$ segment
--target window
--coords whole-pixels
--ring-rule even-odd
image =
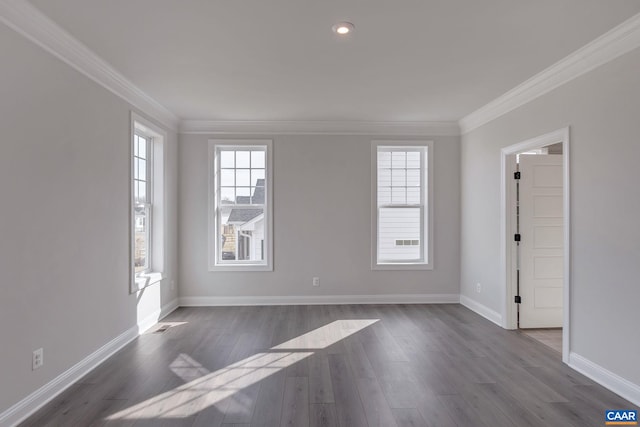
[[[236,140],[210,140],[210,179],[212,184],[209,235],[209,252],[210,270],[247,270],[272,271],[272,248],[271,239],[272,221],[271,196],[272,192],[271,173],[271,141],[261,140],[240,141]]]
[[[159,282],[162,278],[163,260],[163,243],[164,239],[163,214],[164,189],[163,182],[163,146],[164,134],[140,117],[132,112],[132,133],[131,166],[132,170],[131,189],[131,264],[132,268],[131,293],[139,290],[148,285]]]
[[[373,205],[372,240],[372,268],[377,269],[431,269],[431,234],[432,215],[430,166],[432,147],[432,142],[412,141],[374,141],[372,145],[372,170],[373,174],[372,191]]]
[[[134,210],[134,253],[133,257],[134,267],[135,274],[149,272],[149,257],[151,253],[149,228],[151,224],[151,185],[152,181],[151,174],[151,138],[141,134],[137,131],[134,132],[133,155],[134,169],[133,176]]]

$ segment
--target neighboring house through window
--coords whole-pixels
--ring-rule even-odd
[[[272,270],[271,235],[272,213],[271,198],[272,187],[271,178],[271,140],[251,140],[247,141],[229,140],[210,140],[210,177],[212,185],[209,237],[210,245],[210,270],[251,270],[268,271]]]
[[[134,292],[146,286],[160,281],[162,277],[164,247],[163,204],[164,200],[163,149],[164,133],[153,125],[132,112],[132,143],[131,170],[132,175],[131,186],[132,223],[131,228],[131,258],[132,270],[131,291]]]
[[[372,269],[431,269],[432,204],[431,199],[431,180],[432,143],[423,141],[373,141],[372,146],[372,189],[373,205],[372,242]]]

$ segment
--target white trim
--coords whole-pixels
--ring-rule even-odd
[[[179,121],[178,117],[150,96],[144,92],[103,59],[57,24],[26,0],[0,0],[0,21],[97,83],[170,129],[177,130]]]
[[[482,107],[459,120],[461,133],[465,134],[545,94],[574,79],[635,49],[640,47],[640,13],[632,17],[591,42],[502,95]]]
[[[458,304],[460,299],[459,294],[380,294],[378,295],[345,295],[281,296],[235,296],[179,297],[179,306],[184,307],[211,306],[244,306],[267,305],[319,305],[332,304],[336,305],[349,304]]]
[[[135,288],[130,289],[130,293],[136,292],[148,286],[150,286],[160,282],[164,279],[163,273],[157,272],[150,272],[148,273],[142,273],[134,276],[132,286],[135,285]]]
[[[173,300],[157,312],[149,316],[137,325],[130,328],[58,376],[5,411],[0,414],[0,426],[14,426],[23,421],[94,369],[125,346],[137,338],[143,329],[145,330],[154,325],[149,323],[156,316],[156,322],[178,308],[178,300]]]
[[[134,326],[106,344],[57,377],[11,407],[0,415],[0,425],[16,425],[25,419],[76,382],[81,378],[133,340],[138,336],[138,327]]]
[[[572,368],[637,406],[640,406],[640,385],[635,384],[591,361],[575,353],[570,353],[568,365]]]
[[[464,306],[474,312],[480,315],[488,320],[501,327],[503,323],[501,314],[474,300],[466,296],[462,295],[460,297],[460,304]]]
[[[148,330],[156,324],[162,319],[167,316],[174,311],[179,307],[178,303],[178,299],[176,298],[163,306],[146,317],[146,318],[139,321],[137,327],[138,334],[142,334]]]
[[[371,255],[371,270],[375,271],[384,270],[434,270],[434,264],[434,199],[434,142],[430,140],[371,140],[371,241],[370,245]],[[417,147],[426,148],[427,161],[422,167],[422,172],[427,172],[422,176],[423,184],[422,188],[423,196],[423,206],[427,205],[423,214],[427,216],[426,222],[423,215],[421,223],[421,241],[426,244],[427,256],[423,258],[422,262],[410,263],[378,263],[378,242],[377,237],[378,229],[378,203],[377,198],[378,166],[377,159],[379,146]],[[427,182],[426,187],[424,183],[425,178]]]
[[[271,134],[286,135],[368,135],[372,136],[379,135],[410,136],[457,136],[461,134],[457,122],[417,122],[353,121],[224,121],[202,120],[183,120],[180,124],[179,132],[183,134],[232,135],[267,135]]]
[[[513,247],[511,220],[512,211],[510,202],[513,197],[512,191],[508,191],[512,188],[512,166],[509,161],[515,154],[526,151],[561,142],[563,146],[563,216],[564,238],[563,266],[564,270],[563,279],[563,350],[562,354],[563,362],[568,363],[570,351],[570,299],[571,273],[570,206],[570,150],[569,146],[570,134],[569,128],[567,127],[501,149],[501,195],[500,224],[501,240],[500,255],[502,276],[501,280],[502,296],[502,326],[506,329],[516,329],[517,326],[513,300],[514,296],[512,282],[512,245]]]
[[[274,246],[273,223],[273,139],[210,139],[208,142],[209,146],[208,159],[208,240],[208,271],[273,271],[273,250]],[[219,263],[217,257],[218,233],[218,222],[216,217],[217,207],[217,185],[216,178],[218,166],[216,162],[216,149],[221,146],[232,147],[266,147],[265,154],[265,186],[266,196],[264,208],[265,234],[265,243],[266,259],[261,263]]]
[[[165,152],[167,134],[163,129],[131,110],[130,115],[130,207],[130,223],[129,227],[130,237],[130,294],[159,282],[164,279],[163,272],[167,264],[165,243],[167,234],[167,216],[165,212],[167,198]],[[150,150],[147,154],[148,166],[147,166],[150,196],[151,215],[147,224],[149,237],[148,270],[141,274],[135,274],[134,258],[135,244],[135,219],[134,182],[133,178],[134,172],[134,144],[136,132],[151,139]]]

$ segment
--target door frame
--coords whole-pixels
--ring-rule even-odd
[[[570,168],[570,153],[569,149],[570,129],[566,127],[501,149],[501,216],[500,220],[501,236],[501,264],[503,297],[502,312],[502,326],[506,329],[517,329],[517,317],[516,304],[514,303],[517,253],[513,238],[515,231],[515,211],[516,190],[515,181],[512,176],[516,169],[516,155],[522,152],[544,147],[553,144],[562,143],[563,151],[563,276],[563,349],[562,356],[563,362],[568,363],[570,348],[570,265]]]

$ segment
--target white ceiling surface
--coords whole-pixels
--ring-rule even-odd
[[[230,120],[425,121],[456,121],[559,60],[640,11],[639,0],[321,0],[31,0],[35,6],[147,93],[183,119]],[[351,36],[341,39],[331,32],[331,25],[342,20],[354,22],[356,29]]]

